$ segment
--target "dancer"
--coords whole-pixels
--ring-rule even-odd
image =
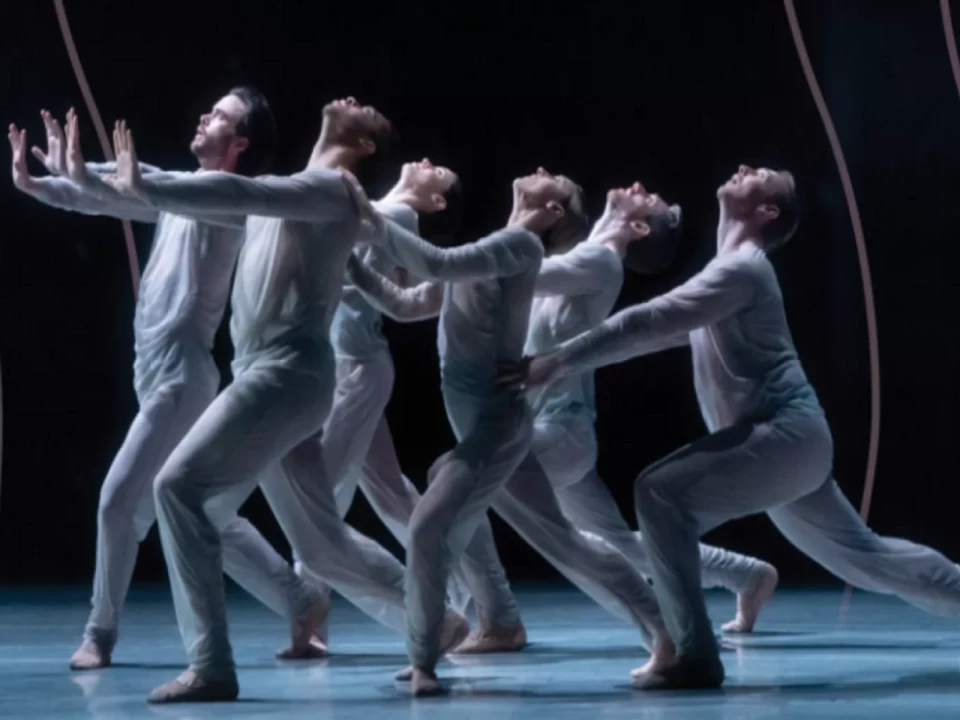
[[[324,455],[331,480],[335,484],[337,501],[342,514],[346,514],[358,485],[399,542],[406,548],[407,524],[420,493],[405,477],[392,471],[386,476],[372,475],[364,470],[375,449],[393,456],[389,463],[396,464],[392,441],[388,446],[373,448],[372,441],[380,424],[389,433],[383,415],[393,387],[394,369],[387,342],[382,331],[382,315],[354,287],[347,285],[333,320],[331,335],[337,360],[338,383],[333,406],[323,437]],[[433,165],[427,158],[419,162],[404,164],[398,183],[373,207],[386,218],[416,234],[427,218],[444,235],[452,234],[459,222],[462,189],[458,176],[448,168]],[[353,252],[358,258],[381,273],[397,277],[399,269],[383,247],[364,243]]]
[[[552,490],[560,507],[574,528],[612,544],[643,576],[650,576],[650,565],[642,537],[629,529],[612,495],[596,473],[597,446],[594,425],[596,417],[593,372],[587,372],[537,390],[529,396],[535,415],[533,444],[529,457],[493,503],[493,508],[556,567],[618,616],[629,621],[620,602],[610,606],[601,588],[614,579],[596,574],[597,567],[591,563],[592,578],[585,578],[581,558],[572,553],[566,527],[554,524],[543,514],[544,502],[532,505],[527,495],[536,482],[546,491],[544,480],[530,480],[533,475],[547,479]],[[606,319],[621,290],[624,265],[644,274],[658,273],[672,260],[680,233],[680,210],[638,184],[608,192],[606,209],[587,239],[572,247],[560,247],[544,261],[537,278],[530,327],[525,350],[530,355],[546,352]],[[705,587],[723,586],[738,595],[738,615],[723,627],[727,632],[750,632],[763,603],[770,597],[778,581],[775,569],[769,564],[709,545],[701,545],[702,579]],[[489,612],[477,612],[482,624],[455,652],[462,653],[501,652],[512,649],[512,636]],[[491,549],[494,579],[503,573],[495,549]]]
[[[688,341],[693,353],[695,388],[709,434],[643,470],[634,486],[638,520],[648,545],[656,592],[677,654],[669,666],[634,675],[638,686],[647,689],[718,687],[725,677],[699,584],[698,536],[731,519],[765,511],[790,542],[846,582],[878,593],[895,594],[922,609],[948,615],[960,615],[960,568],[935,550],[900,539],[881,537],[871,531],[844,496],[831,475],[833,441],[817,396],[802,368],[789,331],[778,281],[766,254],[785,243],[795,231],[799,218],[794,179],[788,172],[742,166],[717,192],[720,210],[716,256],[697,276],[665,295],[617,313],[596,328],[529,362],[525,381],[532,387]]]
[[[407,548],[409,520],[420,494],[414,485],[402,474],[384,412],[394,384],[394,368],[387,341],[383,334],[381,313],[363,298],[360,292],[348,284],[332,320],[331,337],[336,359],[337,383],[332,410],[325,426],[322,443],[329,481],[334,484],[339,513],[345,517],[359,486],[380,518],[403,547]],[[454,234],[459,224],[462,202],[462,185],[458,176],[449,168],[435,165],[426,159],[404,164],[398,182],[374,207],[387,218],[416,234],[422,224],[436,237],[447,237]],[[396,275],[399,269],[382,247],[365,243],[353,251],[361,260],[383,274]],[[461,583],[452,577],[448,591],[452,606],[462,613],[469,600]],[[323,643],[328,642],[324,626],[317,634]],[[329,595],[329,587],[322,585],[323,591]],[[438,296],[442,296],[442,287],[438,285]]]
[[[580,190],[565,177],[553,177],[541,168],[536,174],[514,182],[514,210],[507,228],[478,242],[453,249],[438,249],[392,225],[387,235],[390,252],[417,276],[455,282],[445,286],[438,339],[444,400],[459,445],[438,460],[431,472],[432,479],[411,520],[407,575],[408,643],[412,667],[398,675],[398,679],[411,679],[414,696],[441,692],[436,676],[443,591],[450,564],[492,542],[485,511],[528,454],[533,433],[531,411],[521,394],[495,386],[498,364],[518,361],[526,334],[533,293],[544,250],[543,243],[549,245],[581,232]],[[623,579],[611,592],[646,635],[659,639],[665,635],[650,591],[643,579],[612,548],[605,554],[593,550],[562,517],[546,480],[532,483],[525,496],[531,506],[554,502],[549,520],[565,528],[571,552],[583,561],[582,572],[591,573],[590,562]],[[355,285],[396,319],[414,319],[419,312],[433,312],[422,300],[422,288],[406,294],[352,257],[348,266]]]
[[[156,518],[151,484],[167,456],[216,395],[220,377],[210,353],[227,301],[231,275],[243,239],[242,220],[226,216],[202,219],[159,212],[127,198],[99,199],[65,178],[68,161],[62,127],[50,113],[42,111],[47,137],[47,152],[33,147],[33,153],[54,176],[33,179],[26,167],[26,132],[10,126],[15,186],[54,208],[156,224],[157,228],[137,303],[134,323],[135,345],[134,384],[140,408],[100,490],[96,561],[91,612],[81,645],[70,662],[73,670],[92,670],[109,666],[117,639],[119,618],[131,581],[139,546]],[[309,642],[323,598],[303,583],[249,522],[235,514],[243,500],[230,496],[210,509],[226,550],[225,570],[243,587],[298,628],[290,654],[294,657],[312,654]],[[270,162],[276,139],[272,113],[264,96],[252,87],[238,87],[219,100],[201,119],[190,147],[202,170],[261,173]],[[82,165],[78,147],[72,161],[76,173],[96,176],[117,171],[114,163]],[[158,168],[141,164],[142,172],[159,177]],[[77,123],[72,110],[68,122]]]
[[[346,526],[339,515],[316,438],[330,410],[335,382],[334,354],[330,341],[330,324],[340,297],[345,264],[353,249],[362,218],[352,185],[343,178],[385,148],[392,126],[376,109],[349,98],[325,106],[321,131],[305,170],[290,177],[242,178],[221,173],[155,181],[139,174],[131,133],[121,133],[116,189],[149,205],[175,212],[247,213],[246,240],[241,251],[233,291],[231,332],[236,350],[233,383],[216,398],[169,457],[154,483],[158,517],[181,632],[190,660],[189,670],[149,695],[150,703],[235,700],[240,692],[227,631],[220,542],[207,513],[208,504],[229,493],[250,493],[258,482],[305,571],[329,584],[363,609],[377,607],[376,619],[398,630],[404,626],[403,567],[390,553]],[[450,610],[445,617],[442,645],[457,645],[469,631],[464,617]],[[366,212],[372,223],[383,222],[378,214]]]

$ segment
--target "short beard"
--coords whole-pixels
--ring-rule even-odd
[[[211,141],[208,137],[201,140],[192,142],[190,148],[191,151],[198,160],[208,159],[214,159],[222,161],[226,154],[226,147],[230,141],[223,143],[221,147],[217,142]]]

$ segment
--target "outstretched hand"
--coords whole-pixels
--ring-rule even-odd
[[[519,362],[511,363],[501,364],[495,379],[495,386],[502,391],[510,391],[520,393],[525,392],[531,357],[524,356]]]
[[[78,117],[74,109],[70,108],[66,116],[67,136],[66,163],[68,177],[81,187],[86,183],[87,175],[85,164],[80,147]]]
[[[525,356],[518,363],[501,367],[496,383],[500,389],[512,389],[520,392],[524,392],[547,385],[555,380],[560,369],[560,360],[557,354],[546,354],[534,356]]]
[[[531,359],[528,370],[527,383],[527,389],[532,389],[550,384],[558,377],[561,367],[560,357],[555,353],[541,355],[535,356]]]
[[[117,168],[117,172],[115,177],[104,178],[104,181],[111,185],[120,193],[127,196],[139,198],[143,198],[142,177],[133,139],[132,132],[127,128],[125,120],[116,121],[113,133],[113,142]]]
[[[8,137],[12,152],[12,176],[15,187],[23,192],[30,193],[36,188],[36,182],[29,172],[26,157],[26,130],[20,130],[12,123],[8,129]]]
[[[67,175],[66,142],[63,130],[58,120],[48,110],[41,110],[41,115],[45,128],[47,148],[45,152],[37,146],[32,147],[32,153],[46,168],[51,175],[58,176]]]
[[[385,222],[381,214],[375,209],[362,186],[354,174],[344,167],[337,168],[341,174],[344,184],[347,190],[357,207],[361,222],[369,224],[376,235],[380,233],[385,229]]]

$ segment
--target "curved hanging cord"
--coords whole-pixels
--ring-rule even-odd
[[[2,374],[2,368],[0,368],[0,488],[2,488],[2,471],[3,449],[3,419]]]
[[[839,172],[850,216],[858,254],[866,313],[871,391],[871,422],[866,477],[860,511],[862,519],[867,520],[874,490],[880,430],[880,378],[878,336],[874,299],[867,250],[853,186],[837,134],[826,103],[818,84],[807,52],[796,14],[793,0],[784,0],[785,9],[798,56],[812,95],[824,125]],[[846,585],[840,616],[840,624],[845,618],[852,588]]]
[[[107,134],[82,67],[69,26],[62,0],[53,0],[60,27],[69,57],[88,110],[94,125],[105,157],[111,161],[115,160]],[[140,277],[139,266],[131,223],[126,220],[122,221],[135,300],[138,296]]]
[[[105,157],[109,160],[114,160],[111,146],[88,84],[72,37],[62,0],[54,0],[55,9],[68,54],[87,107],[93,121]],[[135,300],[138,296],[140,278],[139,267],[131,222],[124,220],[122,224],[124,233]],[[2,410],[2,377],[0,377],[0,478],[2,478],[2,453],[3,433]]]
[[[951,16],[949,0],[940,0],[941,12],[947,49],[956,85],[958,90],[958,94],[960,94],[960,58],[958,58],[958,53]]]

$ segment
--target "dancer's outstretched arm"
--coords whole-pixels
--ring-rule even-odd
[[[13,154],[12,174],[15,186],[23,192],[52,207],[89,215],[102,215],[122,219],[147,223],[155,223],[158,215],[156,211],[136,201],[125,198],[118,198],[112,201],[99,198],[84,192],[68,178],[51,176],[39,178],[34,177],[29,174],[26,155],[27,141],[26,131],[10,125],[8,136]]]
[[[103,199],[84,191],[67,178],[55,177],[35,178],[34,187],[28,193],[45,204],[60,209],[91,215],[107,216],[113,218],[151,224],[157,222],[159,212],[134,200],[126,199]]]
[[[117,171],[117,164],[115,160],[110,162],[85,162],[87,171],[101,176],[110,175],[116,175]],[[139,161],[139,166],[141,174],[146,175],[154,175],[156,180],[161,174],[174,175],[156,166]]]
[[[204,172],[173,178],[154,179],[152,175],[142,177],[142,198],[149,206],[159,210],[189,215],[236,214],[268,216],[303,222],[314,222],[332,218],[339,214],[355,212],[343,185],[341,174],[324,168],[301,172],[288,177],[268,176],[249,178],[226,172]]]
[[[31,148],[32,153],[45,167],[51,176],[68,176],[66,155],[67,144],[61,124],[51,113],[45,110],[41,110],[41,117],[44,123],[47,147],[45,151],[37,146]],[[102,175],[116,174],[117,170],[117,162],[85,162],[86,172]],[[144,174],[162,172],[160,168],[140,162],[140,172]],[[67,117],[72,117],[74,113],[72,107]]]
[[[171,177],[140,174],[132,133],[121,124],[115,134],[118,173],[112,187],[121,194],[138,198],[154,209],[191,216],[228,215],[260,215],[306,222],[327,220],[345,213],[357,213],[341,172],[325,169],[309,169],[288,177],[268,176],[250,178],[226,172],[214,171]],[[70,149],[78,135],[75,119],[68,127],[68,163],[71,156]]]
[[[543,247],[537,235],[517,223],[475,242],[452,248],[442,248],[425,241],[401,223],[396,222],[388,213],[379,211],[366,195],[363,189],[351,174],[344,173],[345,185],[349,188],[363,224],[357,240],[384,247],[397,264],[423,279],[446,282],[473,279],[477,280],[513,276],[539,267],[543,257]]]
[[[174,212],[161,208],[154,207],[137,198],[124,195],[117,191],[110,181],[115,175],[108,173],[88,173],[85,178],[83,193],[107,204],[126,207],[135,206],[156,217],[162,212]],[[174,214],[189,217],[205,224],[236,229],[244,229],[246,221],[246,215],[236,213],[240,208],[234,208],[234,214],[227,214],[213,211],[201,212],[175,212]],[[146,176],[153,182],[171,182],[198,177],[197,173],[173,172],[156,169]]]
[[[602,292],[609,289],[613,277],[616,282],[622,282],[622,264],[618,256],[607,247],[598,243],[578,246],[575,251],[545,258],[538,273],[535,288],[535,295],[589,295]]]
[[[111,192],[102,194],[87,192],[67,176],[58,176],[54,173],[68,172],[71,163],[66,157],[67,151],[63,149],[59,124],[46,112],[44,118],[47,128],[48,147],[46,153],[34,146],[33,153],[53,174],[48,177],[36,178],[29,175],[26,160],[26,130],[21,131],[11,124],[8,135],[13,153],[13,176],[15,185],[21,190],[49,206],[68,211],[152,224],[157,222],[159,212],[134,199],[120,195],[102,183],[99,175],[94,175],[89,181],[96,185],[102,185]],[[244,217],[222,215],[208,218],[196,218],[207,223],[234,228],[243,228]],[[88,165],[84,164],[78,146],[73,148],[71,157],[74,173],[83,175]],[[177,177],[175,173],[166,173],[151,166],[145,166],[147,171],[159,176]]]
[[[351,254],[347,266],[347,278],[376,309],[399,322],[414,322],[439,316],[443,301],[444,284],[439,282],[424,282],[410,288],[402,288],[383,275],[361,261],[355,254]]]
[[[15,186],[49,206],[64,210],[90,215],[97,215],[152,224],[157,221],[159,213],[138,201],[115,194],[102,196],[85,191],[68,177],[67,148],[59,122],[44,110],[41,114],[44,121],[47,141],[46,152],[35,145],[31,152],[52,174],[48,177],[36,178],[29,175],[26,163],[26,131],[20,131],[14,126],[10,127],[9,138],[13,152],[13,171]],[[114,167],[116,163],[89,163],[84,165],[89,172],[100,174],[99,170]],[[162,173],[158,168],[144,165],[143,172]],[[77,147],[74,162],[83,163]]]
[[[418,276],[427,280],[454,281],[472,279],[486,279],[516,275],[538,266],[542,262],[543,254],[542,244],[536,235],[522,228],[505,228],[475,242],[451,248],[440,248],[426,241],[388,219],[383,237],[384,246],[399,264]]]
[[[561,345],[555,353],[558,363],[556,377],[579,373],[687,343],[688,332],[722,320],[748,306],[754,297],[757,276],[750,260],[733,256],[717,258],[698,274],[672,291],[646,302],[620,311],[595,328],[580,335]]]

